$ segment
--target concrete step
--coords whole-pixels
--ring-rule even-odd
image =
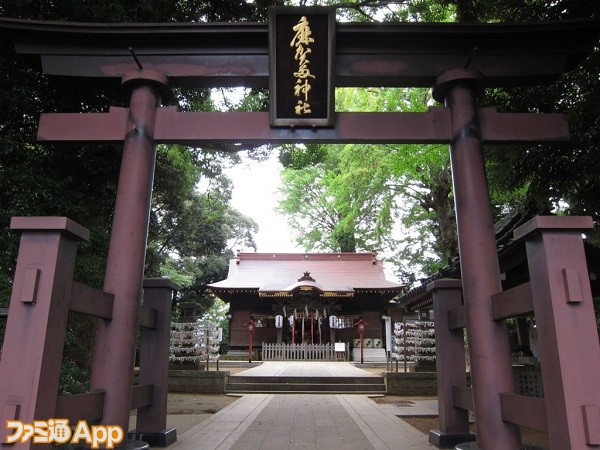
[[[314,384],[242,384],[234,384],[228,383],[226,389],[226,393],[305,393],[313,392],[316,393],[329,393],[386,394],[385,385],[374,385],[370,384],[364,385],[358,385],[354,384],[350,385]]]
[[[229,378],[225,389],[227,393],[255,393],[259,392],[282,393],[353,393],[384,394],[386,390],[385,384],[383,378],[379,377],[271,377],[234,376]]]
[[[301,383],[310,384],[314,383],[319,384],[384,384],[383,377],[376,376],[368,377],[347,377],[305,376],[257,376],[235,375],[230,377],[229,378],[229,382],[236,383]]]

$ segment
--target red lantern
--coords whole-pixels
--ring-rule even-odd
[[[357,328],[359,333],[360,341],[361,365],[364,361],[363,348],[364,350],[364,333],[368,324],[364,320],[360,319],[359,321],[354,324]]]
[[[250,320],[244,323],[244,324],[247,328],[248,336],[248,360],[250,364],[252,360],[253,346],[253,334],[255,330],[255,323],[251,318]]]

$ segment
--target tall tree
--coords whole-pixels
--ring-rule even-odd
[[[28,65],[26,60],[15,54],[9,35],[0,35],[0,99],[5,106],[0,110],[0,245],[0,304],[8,301],[14,268],[19,235],[7,229],[11,216],[38,215],[54,215],[67,216],[91,230],[90,242],[79,245],[75,278],[80,281],[99,288],[102,284],[122,149],[121,145],[41,145],[36,142],[37,121],[41,112],[101,112],[112,106],[127,106],[128,99],[115,87],[100,86],[92,80],[54,78],[50,80]],[[123,0],[99,1],[0,0],[0,12],[2,16],[27,19],[84,22],[158,22],[222,20],[265,20],[268,1],[260,0],[253,2],[142,0],[131,3]],[[170,233],[181,232],[182,222],[177,218],[193,216],[192,211],[200,202],[194,188],[200,177],[219,177],[224,158],[229,159],[232,155],[215,150],[209,154],[199,149],[162,147],[158,150],[146,270],[146,276],[158,276],[166,257]],[[249,238],[247,234],[252,232],[254,224],[227,206],[228,198],[222,197],[212,205],[220,205],[211,210],[203,202],[201,211],[211,218],[212,227],[196,228],[188,236],[203,244],[189,247],[206,251],[202,264],[203,274],[221,272],[226,256],[223,251],[229,238]],[[81,369],[87,367],[90,343],[80,337],[94,336],[89,331],[94,322],[84,320],[69,321],[67,353],[64,386],[78,384],[72,381],[84,378]],[[194,91],[178,89],[176,94],[186,108],[197,109],[211,108],[209,91]],[[220,221],[223,229],[217,234],[215,223]],[[185,223],[191,228],[194,224],[192,218]]]
[[[284,197],[279,206],[279,210],[288,216],[291,227],[300,231],[296,241],[308,250],[324,250],[346,252],[354,252],[358,250],[380,250],[387,245],[383,237],[389,234],[393,197],[380,176],[387,173],[380,164],[378,156],[368,149],[352,145],[347,146],[337,145],[328,147],[325,155],[317,164],[300,167],[306,158],[301,149],[295,148],[291,152],[283,153],[286,161],[291,162],[292,168],[285,169],[282,176],[283,185],[282,192]],[[300,159],[294,161],[294,155]]]
[[[596,194],[600,189],[600,161],[597,157],[600,147],[600,110],[597,99],[600,94],[600,53],[597,48],[577,69],[562,75],[557,82],[549,86],[488,90],[483,102],[496,105],[503,111],[557,112],[567,114],[572,141],[563,145],[542,145],[526,147],[495,147],[487,150],[488,168],[492,188],[504,193],[513,206],[525,202],[558,208],[562,214],[591,215],[596,223],[600,223],[600,200]],[[524,8],[512,7],[495,11],[500,20],[509,22],[534,21],[553,21],[595,18],[600,17],[600,2],[584,0],[567,0],[551,1],[541,0],[537,2],[528,2]],[[588,235],[588,242],[600,243],[600,233],[597,229]]]
[[[360,242],[360,245],[348,245],[345,249],[379,250],[399,261],[399,270],[409,278],[408,273],[436,269],[455,254],[457,247],[452,195],[452,187],[447,146],[419,145],[360,145],[330,146],[309,145],[302,147],[285,147],[279,156],[285,168],[283,176],[284,187],[281,211],[287,215],[294,228],[302,231],[297,242],[309,248],[319,248],[314,242],[320,242],[321,247],[333,250],[341,248],[340,242]],[[336,90],[336,107],[337,111],[424,111],[432,101],[430,91],[423,89],[375,89],[346,88]],[[355,214],[352,205],[361,204],[363,214]],[[405,269],[407,264],[413,267],[409,270]]]

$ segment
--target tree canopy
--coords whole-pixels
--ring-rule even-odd
[[[457,252],[451,173],[447,146],[403,145],[399,146],[346,146],[344,163],[338,156],[341,150],[335,146],[299,146],[284,149],[279,157],[285,168],[283,179],[285,196],[280,208],[295,226],[303,224],[298,242],[309,248],[335,248],[330,245],[340,227],[362,238],[346,239],[355,242],[368,235],[364,230],[381,233],[369,247],[361,243],[356,249],[367,250],[380,248],[384,240],[392,250],[391,259],[397,262],[399,275],[408,282],[421,272],[430,272],[444,266]],[[563,75],[554,85],[531,88],[489,89],[479,101],[480,106],[497,106],[501,112],[562,112],[568,116],[573,141],[566,145],[490,146],[485,149],[493,211],[498,218],[509,210],[535,204],[541,209],[551,209],[560,214],[591,214],[597,224],[600,218],[598,199],[600,160],[594,157],[597,153],[599,112],[596,100],[600,90],[600,59],[597,49],[580,67]],[[465,22],[529,22],[592,18],[600,16],[600,3],[583,0],[541,0],[522,2],[507,0],[441,0],[437,1],[358,2],[345,13],[354,19],[369,20],[376,16],[389,20],[419,20],[428,19]],[[420,111],[433,104],[428,89],[338,89],[336,93],[336,111]],[[352,185],[362,174],[371,179],[370,190],[381,195],[365,206],[372,214],[357,215],[337,208],[338,222],[332,223],[330,214],[308,215],[309,193],[321,195],[330,207],[343,195],[353,195]],[[393,221],[395,227],[381,228],[372,217],[382,218],[378,211],[384,211],[387,219]],[[359,201],[364,190],[357,182],[354,196],[346,204]],[[598,242],[598,229],[587,237],[589,242]],[[372,160],[364,157],[365,152],[375,155]]]
[[[36,139],[37,121],[41,112],[83,112],[106,111],[109,106],[127,106],[128,99],[120,92],[84,79],[48,79],[27,65],[14,51],[9,36],[1,36],[1,99],[5,105],[0,112],[0,199],[1,242],[0,265],[0,303],[8,300],[19,236],[7,229],[10,217],[22,215],[65,215],[91,230],[91,241],[79,246],[76,278],[97,287],[102,284],[120,163],[122,145],[87,145],[37,144]],[[244,240],[249,246],[253,245],[252,234],[256,229],[256,223],[229,207],[231,185],[222,175],[222,167],[236,162],[237,154],[220,149],[205,149],[176,146],[158,146],[157,159],[145,276],[159,276],[169,256],[197,259],[198,283],[202,278],[208,281],[225,276],[230,240]],[[1,0],[0,13],[5,16],[32,19],[87,22],[152,22],[230,20],[265,20],[267,2],[154,1],[127,2],[15,1]],[[179,91],[175,92],[183,109],[196,110],[215,109],[209,90]],[[204,192],[197,191],[199,180],[212,180]],[[216,256],[223,259],[223,264],[207,263]]]
[[[299,240],[307,249],[344,251],[371,250],[386,252],[398,261],[409,261],[401,269],[407,277],[440,267],[457,251],[448,152],[445,146],[304,145],[283,147],[279,156],[284,165],[285,197],[280,208],[302,233]],[[80,245],[76,278],[97,287],[102,284],[121,153],[120,145],[39,145],[34,138],[40,112],[80,112],[105,111],[108,106],[127,106],[128,99],[120,92],[83,80],[47,79],[15,54],[9,36],[0,36],[0,185],[0,246],[0,302],[8,299],[19,237],[8,229],[9,217],[23,215],[66,215],[91,230],[91,242]],[[493,206],[498,215],[507,209],[533,203],[558,208],[561,214],[588,214],[600,220],[599,133],[600,57],[597,49],[582,65],[552,85],[532,88],[488,89],[479,104],[497,106],[502,111],[563,112],[568,115],[573,140],[570,144],[521,147],[494,146],[485,149]],[[158,151],[146,271],[147,277],[166,273],[202,293],[204,284],[224,276],[232,241],[239,240],[251,247],[256,224],[229,207],[231,185],[222,177],[222,168],[237,159],[231,148],[160,146]],[[317,3],[336,6],[340,20],[367,21],[414,21],[509,22],[554,21],[600,16],[600,2],[590,0],[360,0],[343,2],[329,0]],[[0,0],[0,15],[16,18],[89,22],[265,21],[268,4],[283,4],[282,0],[230,1],[185,0],[96,1]],[[434,104],[427,89],[338,89],[336,102],[338,111],[421,111]],[[210,90],[177,90],[182,109],[199,111],[217,109]],[[263,90],[250,90],[240,104],[223,106],[237,110],[265,110],[269,93]],[[599,242],[598,230],[588,240]],[[211,180],[197,189],[199,180]],[[392,233],[400,227],[400,237]]]
[[[324,145],[287,146],[280,151],[280,159],[285,168],[282,177],[283,184],[280,211],[286,215],[293,229],[302,230],[297,241],[307,249],[327,249],[333,251],[376,251],[395,261],[402,261],[398,269],[409,282],[410,274],[402,266],[408,261],[421,270],[438,268],[441,262],[453,256],[457,249],[457,242],[451,190],[452,185],[447,146],[433,145],[352,145]],[[433,102],[430,91],[425,89],[393,88],[343,88],[336,91],[336,111],[384,111],[423,112]]]

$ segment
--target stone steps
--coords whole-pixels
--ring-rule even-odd
[[[225,389],[227,393],[330,393],[385,394],[386,390],[384,379],[381,377],[318,377],[284,376],[280,377],[274,376],[231,376],[228,381]]]

